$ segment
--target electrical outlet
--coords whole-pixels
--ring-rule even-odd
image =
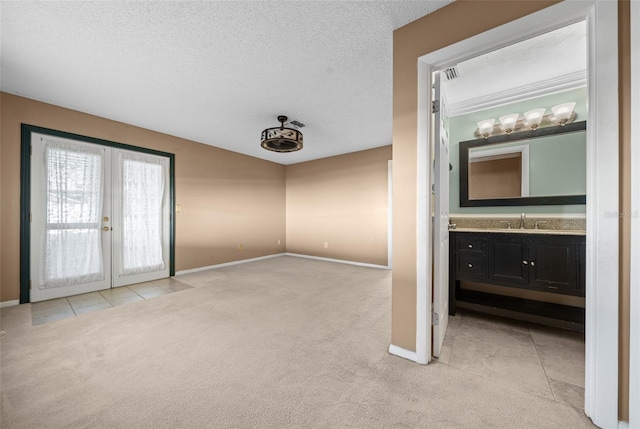
[[[243,250],[243,244],[238,244],[238,250]]]
[[[329,246],[329,243],[328,242],[324,242],[324,247],[326,250]]]

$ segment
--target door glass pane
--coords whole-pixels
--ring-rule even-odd
[[[95,281],[104,279],[104,269],[102,259],[100,224],[103,200],[103,191],[104,149],[64,142],[47,141],[45,147],[44,166],[46,219],[42,235],[43,247],[40,287],[47,288]]]
[[[122,153],[122,260],[121,275],[129,275],[163,270],[165,266],[163,259],[163,200],[165,189],[165,159],[138,154]]]

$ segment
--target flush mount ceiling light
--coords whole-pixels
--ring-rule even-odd
[[[268,128],[262,131],[261,138],[261,145],[264,149],[281,153],[298,151],[303,148],[303,136],[301,132],[296,129],[284,127],[284,125],[288,118],[282,115],[277,117],[277,120],[282,124],[278,127]],[[303,124],[299,123],[299,125],[304,126]]]

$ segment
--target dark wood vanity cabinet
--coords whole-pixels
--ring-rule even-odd
[[[584,236],[537,234],[509,234],[495,233],[488,239],[489,245],[489,279],[491,284],[519,287],[547,292],[584,296],[584,275],[579,275],[581,268],[584,272],[584,262],[579,260],[580,250],[580,244],[584,245]]]
[[[466,232],[450,231],[450,309],[452,315],[461,303],[474,303],[474,306],[504,308],[511,312],[530,312],[542,314],[546,318],[560,317],[583,323],[583,309],[519,298],[461,289],[460,280],[499,286],[583,297],[585,293],[584,281],[585,277],[585,236],[575,235],[494,232]]]

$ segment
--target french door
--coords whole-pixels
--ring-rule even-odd
[[[33,133],[31,137],[31,170],[30,276],[31,280],[30,301],[34,302],[169,277],[169,158],[43,134]]]

